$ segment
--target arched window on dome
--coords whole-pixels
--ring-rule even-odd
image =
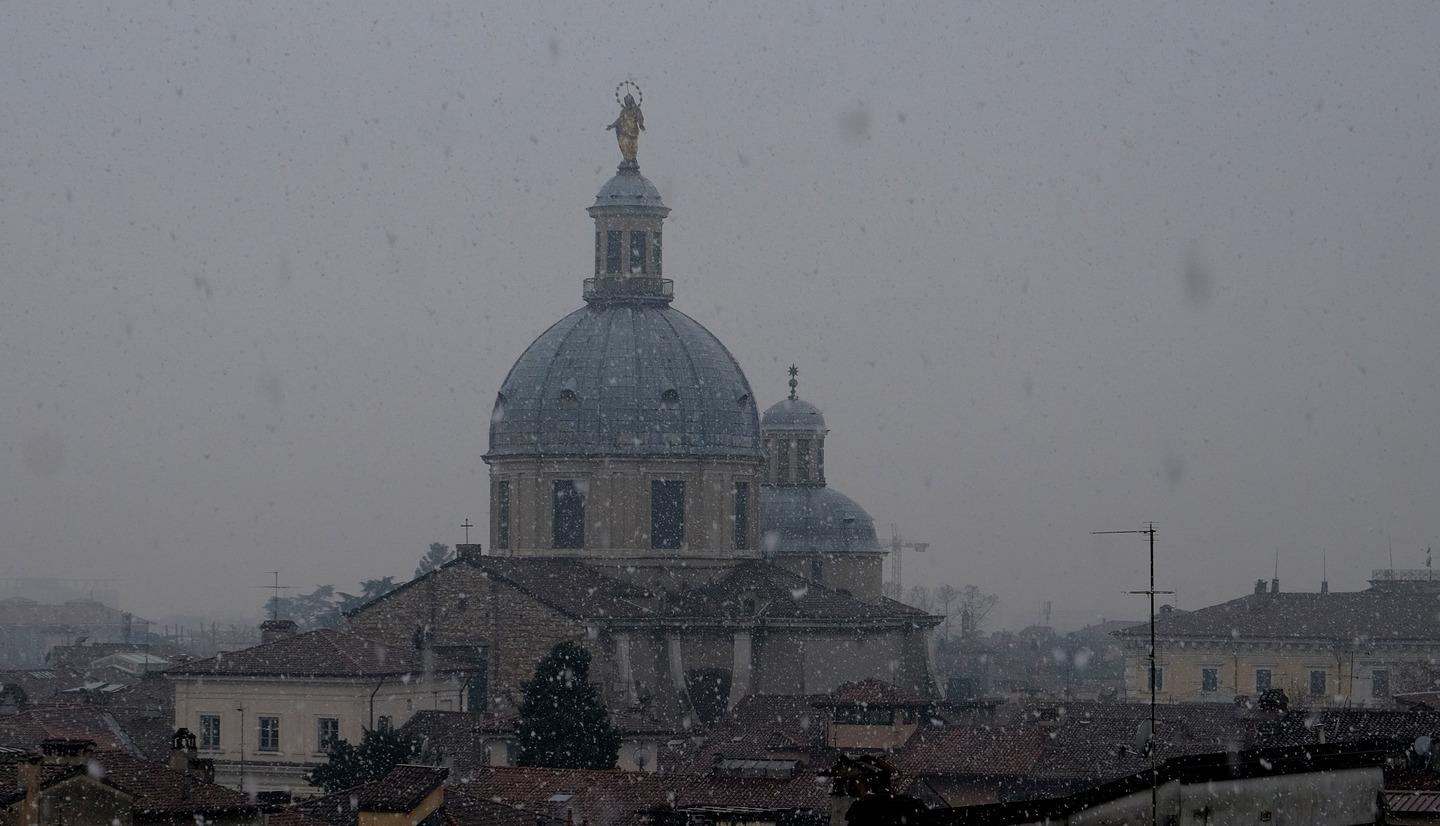
[[[667,410],[678,410],[680,407],[680,398],[677,390],[673,388],[666,388],[661,395],[661,408]]]
[[[579,403],[576,391],[570,387],[566,387],[561,390],[559,398],[560,405],[562,409],[573,409],[577,407]]]
[[[606,234],[606,251],[605,274],[617,274],[621,274],[622,242],[622,232],[618,230],[609,230]]]
[[[651,495],[651,548],[673,550],[682,548],[684,544],[685,500],[685,482],[677,480],[652,480]]]
[[[750,532],[750,486],[748,481],[736,481],[734,487],[734,547],[738,550],[745,550],[750,548],[749,536]]]
[[[559,549],[578,549],[584,547],[585,531],[585,505],[583,491],[575,480],[555,480],[553,484],[552,517],[552,547]]]
[[[630,231],[629,270],[631,275],[642,275],[647,273],[646,239],[647,233],[643,231]]]

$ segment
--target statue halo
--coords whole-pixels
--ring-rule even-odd
[[[617,85],[615,89],[615,98],[617,103],[623,105],[622,90],[628,87],[634,91],[637,101],[637,105],[643,105],[643,93],[638,85],[634,82],[630,80],[626,80]]]

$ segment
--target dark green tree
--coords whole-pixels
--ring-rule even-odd
[[[610,723],[607,711],[589,677],[590,653],[573,641],[557,644],[538,665],[534,675],[522,688],[523,698],[516,727],[518,749],[517,764],[523,766],[606,769],[615,767],[621,735]]]
[[[337,606],[340,613],[345,614],[395,589],[396,585],[392,576],[386,576],[381,578],[363,580],[360,584],[361,590],[359,594],[340,593]]]
[[[283,620],[288,619],[293,621],[303,630],[338,627],[341,617],[336,602],[337,596],[333,585],[317,585],[313,591],[288,597],[272,597],[267,600],[265,610],[267,616],[274,615]]]
[[[450,561],[453,555],[449,546],[441,543],[431,543],[427,552],[420,560],[415,571],[415,578],[420,577]]]
[[[326,793],[333,793],[382,778],[398,764],[415,762],[421,756],[421,743],[419,739],[386,727],[365,730],[358,748],[343,739],[333,743],[327,751],[327,762],[314,767],[306,775],[307,782],[324,789]]]

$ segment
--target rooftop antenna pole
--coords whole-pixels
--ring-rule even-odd
[[[282,586],[279,582],[279,570],[265,572],[273,575],[273,584],[261,586],[254,586],[271,590],[273,594],[271,602],[271,621],[278,621],[278,616],[280,592],[291,588],[291,586]]]
[[[1147,589],[1127,592],[1136,595],[1149,595],[1149,631],[1150,635],[1148,680],[1149,686],[1149,734],[1146,747],[1151,766],[1151,792],[1152,826],[1158,826],[1158,766],[1154,744],[1156,736],[1157,680],[1155,595],[1160,594],[1175,594],[1169,590],[1157,590],[1155,586],[1155,542],[1156,526],[1154,522],[1148,522],[1146,528],[1137,530],[1105,531],[1094,531],[1091,535],[1136,534],[1148,535],[1149,555],[1149,585]]]

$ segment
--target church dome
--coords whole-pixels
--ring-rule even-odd
[[[882,553],[872,518],[862,507],[845,495],[831,488],[812,486],[767,486],[762,497],[761,530],[763,547],[767,556],[801,553]]]
[[[599,191],[591,208],[592,213],[597,208],[612,207],[633,209],[638,208],[652,208],[668,214],[669,210],[664,205],[658,190],[649,180],[639,173],[638,167],[622,166],[615,175],[606,182]]]
[[[824,433],[827,429],[825,421],[820,410],[812,404],[799,398],[786,398],[766,409],[761,420],[762,428],[768,430],[780,430]]]
[[[736,360],[717,338],[696,321],[662,301],[595,300],[561,320],[530,344],[503,381],[491,418],[489,458],[549,455],[761,458],[762,452],[757,411],[750,386]]]

